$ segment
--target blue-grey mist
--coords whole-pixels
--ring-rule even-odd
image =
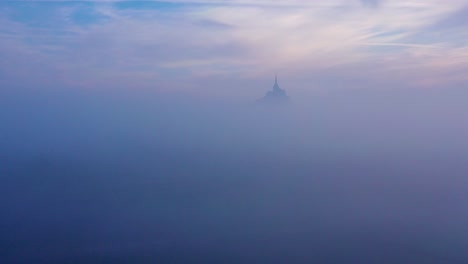
[[[350,264],[373,263],[468,263],[468,192],[467,93],[455,88],[442,91],[428,90],[360,89],[325,92],[305,97],[291,95],[291,104],[280,106],[259,105],[252,100],[229,100],[178,96],[146,91],[126,91],[3,90],[0,104],[0,263],[341,263]]]

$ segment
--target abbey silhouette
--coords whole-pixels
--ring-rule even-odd
[[[272,90],[267,92],[267,93],[263,98],[259,100],[259,102],[271,104],[283,104],[288,102],[290,97],[286,94],[285,90],[281,89],[278,84],[277,76],[275,76],[275,83]]]

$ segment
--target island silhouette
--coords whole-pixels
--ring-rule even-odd
[[[285,90],[281,89],[278,84],[278,79],[276,74],[275,77],[275,82],[273,87],[272,90],[268,91],[264,97],[258,100],[258,102],[268,104],[283,104],[288,103],[290,98],[289,97],[286,93]]]

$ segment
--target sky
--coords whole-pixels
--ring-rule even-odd
[[[290,138],[295,142],[276,140],[287,145],[303,146],[308,145],[327,149],[336,146],[358,150],[370,146],[376,147],[411,146],[418,152],[422,148],[463,148],[468,128],[466,120],[468,109],[464,100],[468,95],[464,88],[468,85],[468,40],[466,31],[468,12],[468,2],[460,0],[393,1],[377,0],[286,1],[210,0],[162,1],[1,1],[0,9],[0,118],[5,125],[0,133],[2,147],[48,149],[54,146],[71,150],[80,145],[106,142],[107,148],[126,142],[138,141],[183,142],[198,145],[217,141],[231,145],[233,136],[242,142],[259,142],[269,137]],[[244,106],[251,105],[272,87],[276,73],[281,86],[291,98],[294,107],[280,123],[274,113],[264,117]]]
[[[172,93],[203,97],[208,96],[239,98],[247,100],[260,96],[272,85],[274,73],[278,73],[283,88],[297,97],[310,96],[318,91],[353,88],[380,89],[407,89],[460,87],[467,84],[468,76],[468,38],[466,28],[468,21],[468,0],[340,0],[320,1],[298,0],[184,0],[150,1],[19,1],[1,1],[0,9],[0,86],[15,89],[27,89],[132,90],[150,90],[160,93]]]
[[[467,263],[468,234],[467,179],[468,161],[468,0],[257,0],[77,1],[0,1],[0,202],[0,263],[349,263]],[[290,103],[277,107],[255,103],[273,86],[276,73],[281,88],[289,95]]]

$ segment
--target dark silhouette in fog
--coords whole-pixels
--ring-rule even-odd
[[[289,95],[288,97],[285,91],[286,90],[281,89],[278,84],[277,75],[275,75],[275,82],[273,87],[272,90],[267,92],[265,96],[262,99],[258,100],[262,103],[269,104],[284,104],[288,102],[289,102]]]
[[[300,0],[161,0],[0,1],[0,264],[361,264],[468,264],[468,40],[468,0],[344,0],[322,1]],[[279,69],[281,88],[274,71]]]

